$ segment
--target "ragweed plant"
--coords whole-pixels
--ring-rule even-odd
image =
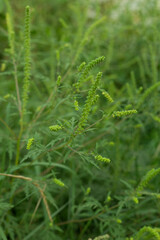
[[[30,150],[31,147],[34,141],[34,138],[30,138],[28,141],[26,149]]]
[[[74,85],[76,89],[77,93],[79,90],[80,85],[85,81],[85,80],[92,69],[98,64],[99,64],[104,61],[105,57],[103,56],[98,58],[97,58],[94,60],[93,60],[86,65],[88,66],[85,66],[85,63],[83,63],[79,66],[78,70],[80,73],[83,69],[83,71],[77,83],[75,84]]]
[[[31,71],[31,66],[30,49],[30,7],[28,6],[26,7],[25,20],[25,27],[24,42],[25,58],[24,75],[23,93],[23,97],[22,99],[23,103],[22,112],[22,117],[24,117],[24,115],[26,112],[26,107],[29,96],[30,79]],[[23,122],[23,119],[22,120]]]
[[[148,238],[146,239],[152,239],[150,238],[157,240],[159,240],[160,238],[159,230],[155,228],[155,229],[153,228],[144,226],[142,229],[141,228],[134,239],[136,240],[141,239],[143,239],[141,238],[145,235],[147,235]]]
[[[96,160],[108,163],[110,163],[110,159],[106,158],[107,157],[103,157],[100,155],[96,155],[95,158]]]
[[[102,91],[102,95],[104,95],[104,96],[108,101],[112,103],[113,101],[114,103],[114,101],[111,96],[110,96],[108,92],[104,91]]]
[[[136,191],[138,195],[141,195],[141,192],[143,192],[144,188],[147,187],[147,186],[152,179],[157,175],[160,174],[160,168],[156,169],[151,169],[143,178],[137,188]]]
[[[51,125],[53,126],[49,126],[49,129],[52,131],[57,131],[62,129],[62,126],[56,125]]]
[[[118,111],[113,112],[112,116],[113,118],[117,117],[121,117],[130,115],[138,113],[137,112],[137,110],[133,109],[134,110],[130,110]]]
[[[95,93],[96,95],[96,90],[98,89],[102,75],[102,74],[103,73],[99,72],[96,77],[96,79],[92,85],[91,89],[89,90],[87,98],[82,112],[82,115],[79,122],[78,127],[76,131],[76,133],[81,133],[83,131],[84,127],[85,126],[88,119],[88,117],[91,111],[91,109],[95,101],[96,96]]]
[[[61,187],[65,187],[65,184],[60,180],[56,178],[53,179],[53,180],[55,184],[59,185]]]
[[[0,67],[1,86],[0,91],[0,192],[1,196],[0,205],[0,238],[12,240],[52,239],[61,240],[103,239],[118,240],[159,239],[160,232],[159,219],[159,201],[160,197],[159,188],[159,157],[160,153],[159,134],[160,130],[159,93],[159,63],[160,47],[159,21],[160,9],[158,1],[151,1],[143,0],[134,4],[130,1],[94,1],[57,1],[23,1],[18,1],[0,0],[0,40],[1,44]],[[24,7],[30,2],[31,6]]]

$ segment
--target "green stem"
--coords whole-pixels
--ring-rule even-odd
[[[21,139],[23,132],[23,119],[21,119],[20,131],[18,136],[17,143],[16,159],[15,163],[16,167],[19,163],[20,151],[20,145]]]

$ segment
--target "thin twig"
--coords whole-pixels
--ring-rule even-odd
[[[3,173],[0,173],[1,176],[12,177],[12,178],[16,178],[32,182],[33,185],[36,186],[40,193],[43,200],[44,204],[45,205],[48,216],[51,223],[53,223],[52,217],[50,211],[46,197],[43,190],[42,190],[40,186],[37,182],[33,181],[33,179],[31,178],[20,175],[16,175]]]
[[[32,224],[33,220],[38,209],[42,199],[42,196],[41,196],[38,201],[36,205],[35,209],[33,213],[30,221],[30,226]],[[45,191],[46,185],[45,185],[43,189],[43,193]]]
[[[79,223],[89,221],[97,218],[108,210],[108,209],[105,209],[103,210],[97,214],[91,217],[80,219],[72,219],[67,221],[61,222],[55,225],[60,226],[72,223]],[[109,209],[110,210],[114,208],[116,208],[120,205],[118,204],[116,205],[115,205],[110,208]]]

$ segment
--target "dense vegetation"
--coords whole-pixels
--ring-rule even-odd
[[[99,240],[145,240],[160,239],[160,197],[159,188],[160,158],[160,112],[159,108],[160,96],[159,66],[160,54],[160,8],[158,0],[125,1],[107,0],[31,0],[0,0],[0,41],[1,45],[0,62],[0,75],[1,79],[0,96],[0,240],[26,240],[41,239],[50,240],[86,240],[90,239]]]

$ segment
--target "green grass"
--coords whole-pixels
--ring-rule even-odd
[[[160,129],[160,113],[159,108],[160,96],[159,67],[160,45],[159,21],[160,11],[158,0],[149,1],[143,0],[135,8],[132,3],[119,1],[49,0],[16,1],[0,0],[0,41],[1,45],[0,62],[0,75],[1,79],[0,98],[0,239],[23,240],[41,239],[50,240],[54,239],[59,240],[107,240],[145,240],[160,239],[159,211],[160,213],[159,173],[160,145],[159,141]]]

